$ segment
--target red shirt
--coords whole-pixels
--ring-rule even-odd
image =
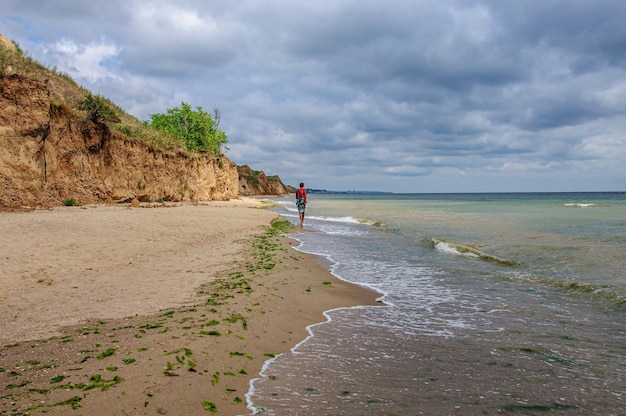
[[[301,188],[297,190],[296,195],[296,199],[299,200],[302,196],[305,200],[306,203],[306,190],[303,188]]]

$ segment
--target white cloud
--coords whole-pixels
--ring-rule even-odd
[[[96,83],[106,79],[117,80],[122,78],[114,71],[117,64],[116,60],[122,49],[113,43],[105,40],[94,41],[85,44],[81,44],[64,38],[52,44],[45,54],[52,57],[58,68],[81,81],[89,83]]]

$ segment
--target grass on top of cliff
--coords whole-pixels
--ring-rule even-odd
[[[16,42],[7,42],[0,42],[0,78],[20,77],[35,82],[47,84],[50,94],[50,112],[51,116],[67,115],[87,120],[102,122],[126,136],[146,143],[159,150],[166,152],[180,152],[187,153],[187,149],[184,142],[160,131],[139,120],[105,97],[93,93],[81,86],[67,74],[54,67],[49,67],[37,61],[22,50]],[[0,35],[0,40],[7,39]]]

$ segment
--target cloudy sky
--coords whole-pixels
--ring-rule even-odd
[[[403,192],[611,191],[626,191],[626,2],[622,0],[341,0],[326,1],[276,0],[178,0],[174,1],[116,0],[0,0],[0,32],[42,63],[68,73],[83,86],[110,99],[141,120],[185,102],[209,112],[218,107],[222,115],[221,126],[230,138],[227,156],[238,164],[277,175],[293,186],[303,180],[308,187],[338,190],[374,190]]]

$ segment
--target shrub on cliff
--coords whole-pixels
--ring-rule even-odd
[[[226,145],[228,140],[226,134],[219,127],[219,112],[216,108],[214,111],[215,118],[208,114],[198,105],[194,111],[189,104],[183,102],[180,107],[175,107],[167,110],[166,114],[151,114],[149,125],[169,135],[178,140],[183,141],[188,150],[204,152],[209,152],[213,154],[220,154],[222,147]]]
[[[120,119],[112,108],[108,105],[103,97],[97,95],[93,95],[89,93],[83,101],[79,105],[79,110],[83,110],[88,112],[90,120],[96,123],[103,124],[107,122],[119,123]]]

